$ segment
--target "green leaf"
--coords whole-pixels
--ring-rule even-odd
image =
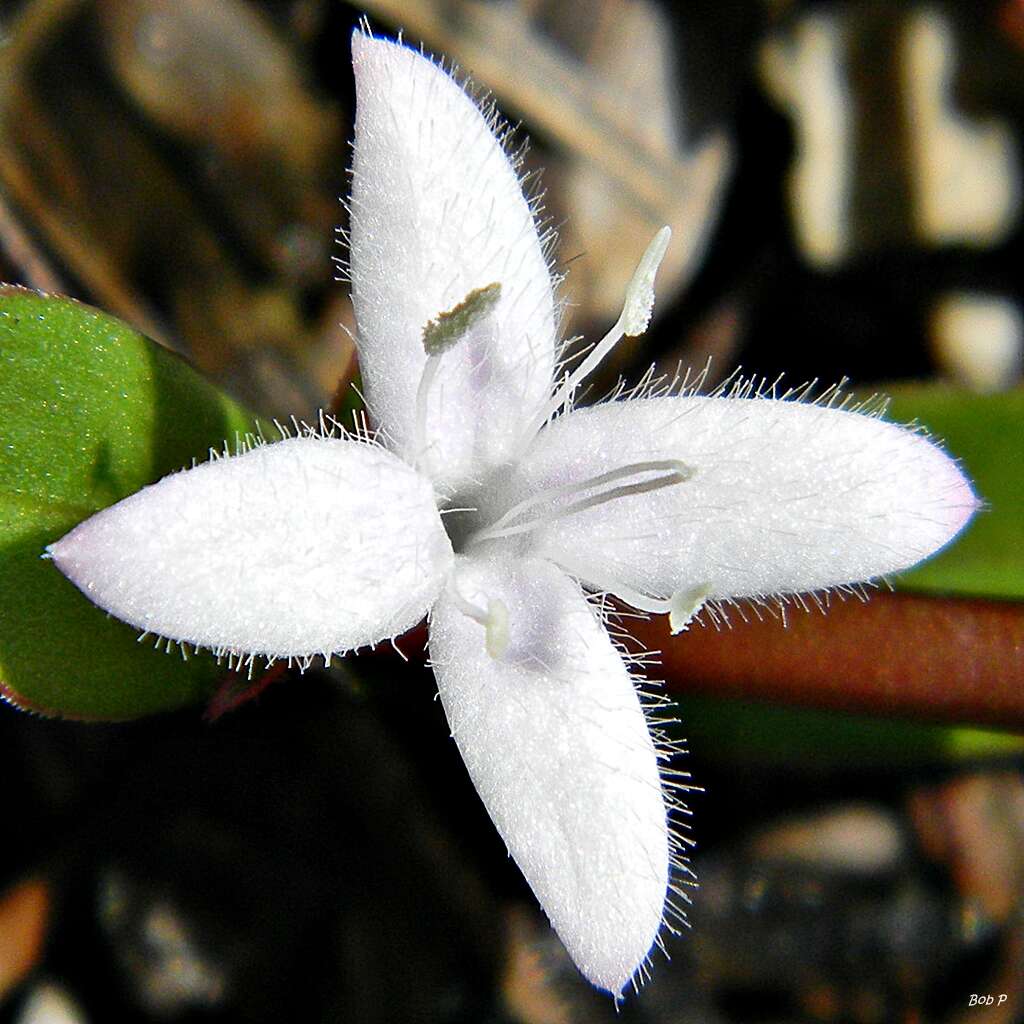
[[[832,770],[874,770],[895,767],[1019,757],[1024,750],[1024,737],[996,730],[922,723],[801,708],[784,707],[761,702],[730,700],[688,695],[676,698],[680,733],[687,738],[689,748],[698,759],[781,767],[797,764]]]
[[[0,285],[0,595],[0,679],[7,699],[41,713],[81,718],[123,719],[180,706],[206,695],[222,670],[209,656],[192,656],[185,665],[177,648],[169,655],[137,640],[138,631],[111,618],[93,605],[42,556],[45,547],[91,514],[169,473],[206,457],[210,448],[230,444],[254,429],[255,418],[203,380],[187,364],[112,317],[75,301]]]
[[[894,390],[888,418],[898,422],[919,421],[962,463],[985,504],[963,535],[942,553],[914,571],[897,577],[896,584],[902,589],[1010,599],[1024,599],[1024,389],[984,397],[943,387],[921,385]]]

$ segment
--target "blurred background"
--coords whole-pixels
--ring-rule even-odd
[[[1024,342],[1021,145],[1024,122],[1024,3],[588,0],[190,0],[0,0],[0,279],[73,296],[112,312],[188,360],[257,413],[284,419],[351,407],[356,368],[346,287],[334,279],[354,103],[348,37],[359,19],[455,60],[531,138],[528,169],[543,170],[547,213],[558,228],[567,334],[597,338],[616,316],[638,255],[661,224],[674,228],[651,332],[620,346],[602,384],[707,365],[709,386],[735,370],[789,383],[850,381],[865,393],[925,381],[960,395],[1019,396]],[[944,715],[929,715],[930,676],[904,680],[921,699],[895,714],[877,693],[827,710],[787,710],[744,689],[717,700],[715,667],[667,655],[666,673],[691,750],[694,857],[693,927],[654,959],[653,980],[619,1012],[581,981],[545,922],[466,779],[414,635],[403,643],[409,663],[386,651],[330,671],[229,686],[210,707],[127,724],[56,723],[0,706],[0,764],[6,784],[6,841],[0,863],[0,1018],[16,1022],[325,1020],[560,1023],[565,1022],[1024,1022],[1024,788],[1020,740],[948,722],[1022,728],[1024,711],[994,715],[965,698]],[[768,698],[796,679],[834,694],[866,626],[831,615],[848,646],[781,655]],[[774,621],[746,642],[742,628],[711,636],[722,659],[766,661],[783,631]],[[1001,605],[989,649],[1006,642],[1006,685],[1020,691],[1021,608]],[[930,596],[928,608],[963,617],[978,611]],[[956,689],[953,669],[935,684]]]

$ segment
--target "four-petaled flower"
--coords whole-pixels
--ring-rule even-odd
[[[474,783],[504,840],[579,968],[593,983],[617,995],[645,962],[664,919],[680,840],[670,826],[671,782],[659,766],[666,753],[652,738],[624,648],[609,633],[600,594],[647,613],[668,613],[677,632],[704,605],[840,586],[906,568],[949,542],[978,504],[954,462],[920,434],[850,410],[736,392],[705,397],[678,386],[572,411],[576,389],[619,338],[644,331],[668,231],[659,232],[639,264],[618,324],[576,367],[561,361],[549,248],[494,124],[446,72],[410,48],[358,32],[352,39],[357,92],[349,268],[366,400],[380,434],[337,437],[311,431],[174,474],[90,518],[48,549],[56,565],[99,606],[143,630],[235,658],[326,658],[400,635],[430,613],[430,655],[451,729]]]

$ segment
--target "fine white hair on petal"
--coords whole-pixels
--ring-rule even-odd
[[[540,560],[460,559],[431,616],[430,651],[439,691],[452,731],[477,790],[508,847],[574,961],[589,981],[617,995],[644,963],[656,939],[665,908],[669,871],[669,834],[655,747],[627,666],[578,586],[556,567]],[[508,642],[500,659],[486,653],[484,627],[463,611],[467,602],[483,607],[499,599],[508,610]]]
[[[361,370],[368,404],[392,449],[409,462],[427,467],[439,492],[450,492],[480,479],[511,456],[532,414],[550,395],[557,352],[552,279],[530,205],[524,197],[516,171],[483,113],[447,72],[409,47],[356,31],[352,40],[357,99],[350,213],[350,272]],[[417,428],[416,395],[426,360],[422,329],[439,315],[460,305],[472,291],[499,284],[500,297],[491,313],[468,331],[460,344],[445,354],[428,398],[425,439]]]
[[[427,480],[381,447],[351,440],[306,436],[258,446],[235,457],[223,457],[169,476],[91,517],[47,549],[54,562],[92,601],[120,619],[149,632],[224,653],[296,658],[343,652],[397,635],[420,621],[437,594],[454,558]]]
[[[694,470],[685,483],[628,496],[562,517],[551,507],[543,523],[520,543],[547,555],[584,580],[590,565],[602,590],[611,576],[631,588],[664,598],[697,587],[711,600],[805,591],[863,581],[907,568],[938,551],[960,531],[979,503],[955,461],[919,432],[866,415],[821,405],[766,399],[734,399],[692,396],[633,399],[575,411],[545,427],[494,500],[504,508],[539,490],[576,484],[623,465],[677,458]]]

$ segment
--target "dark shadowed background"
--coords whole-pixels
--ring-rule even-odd
[[[532,139],[528,168],[542,168],[568,305],[564,333],[595,339],[616,317],[638,254],[662,223],[674,229],[651,332],[626,344],[592,396],[626,378],[708,365],[709,386],[733,372],[894,392],[901,416],[953,402],[971,472],[997,431],[1005,450],[987,491],[992,518],[1024,543],[1022,132],[1024,125],[1024,3],[575,0],[372,0],[358,7],[332,0],[1,0],[0,5],[0,280],[73,296],[110,312],[181,355],[258,414],[285,419],[355,406],[351,304],[335,272],[354,103],[348,37],[359,18],[457,62]],[[391,649],[308,673],[223,681],[209,705],[123,724],[53,721],[0,706],[0,768],[6,787],[0,878],[0,1019],[21,1022],[351,1020],[559,1024],[575,1021],[728,1024],[1007,1022],[1024,1019],[1024,606],[1024,564],[1005,541],[999,578],[955,553],[909,590],[794,618],[697,630],[674,642],[651,628],[691,751],[694,856],[693,927],[654,959],[653,980],[618,1012],[575,974],[476,797],[448,734],[417,631]],[[0,615],[11,614],[18,594],[0,593]]]

